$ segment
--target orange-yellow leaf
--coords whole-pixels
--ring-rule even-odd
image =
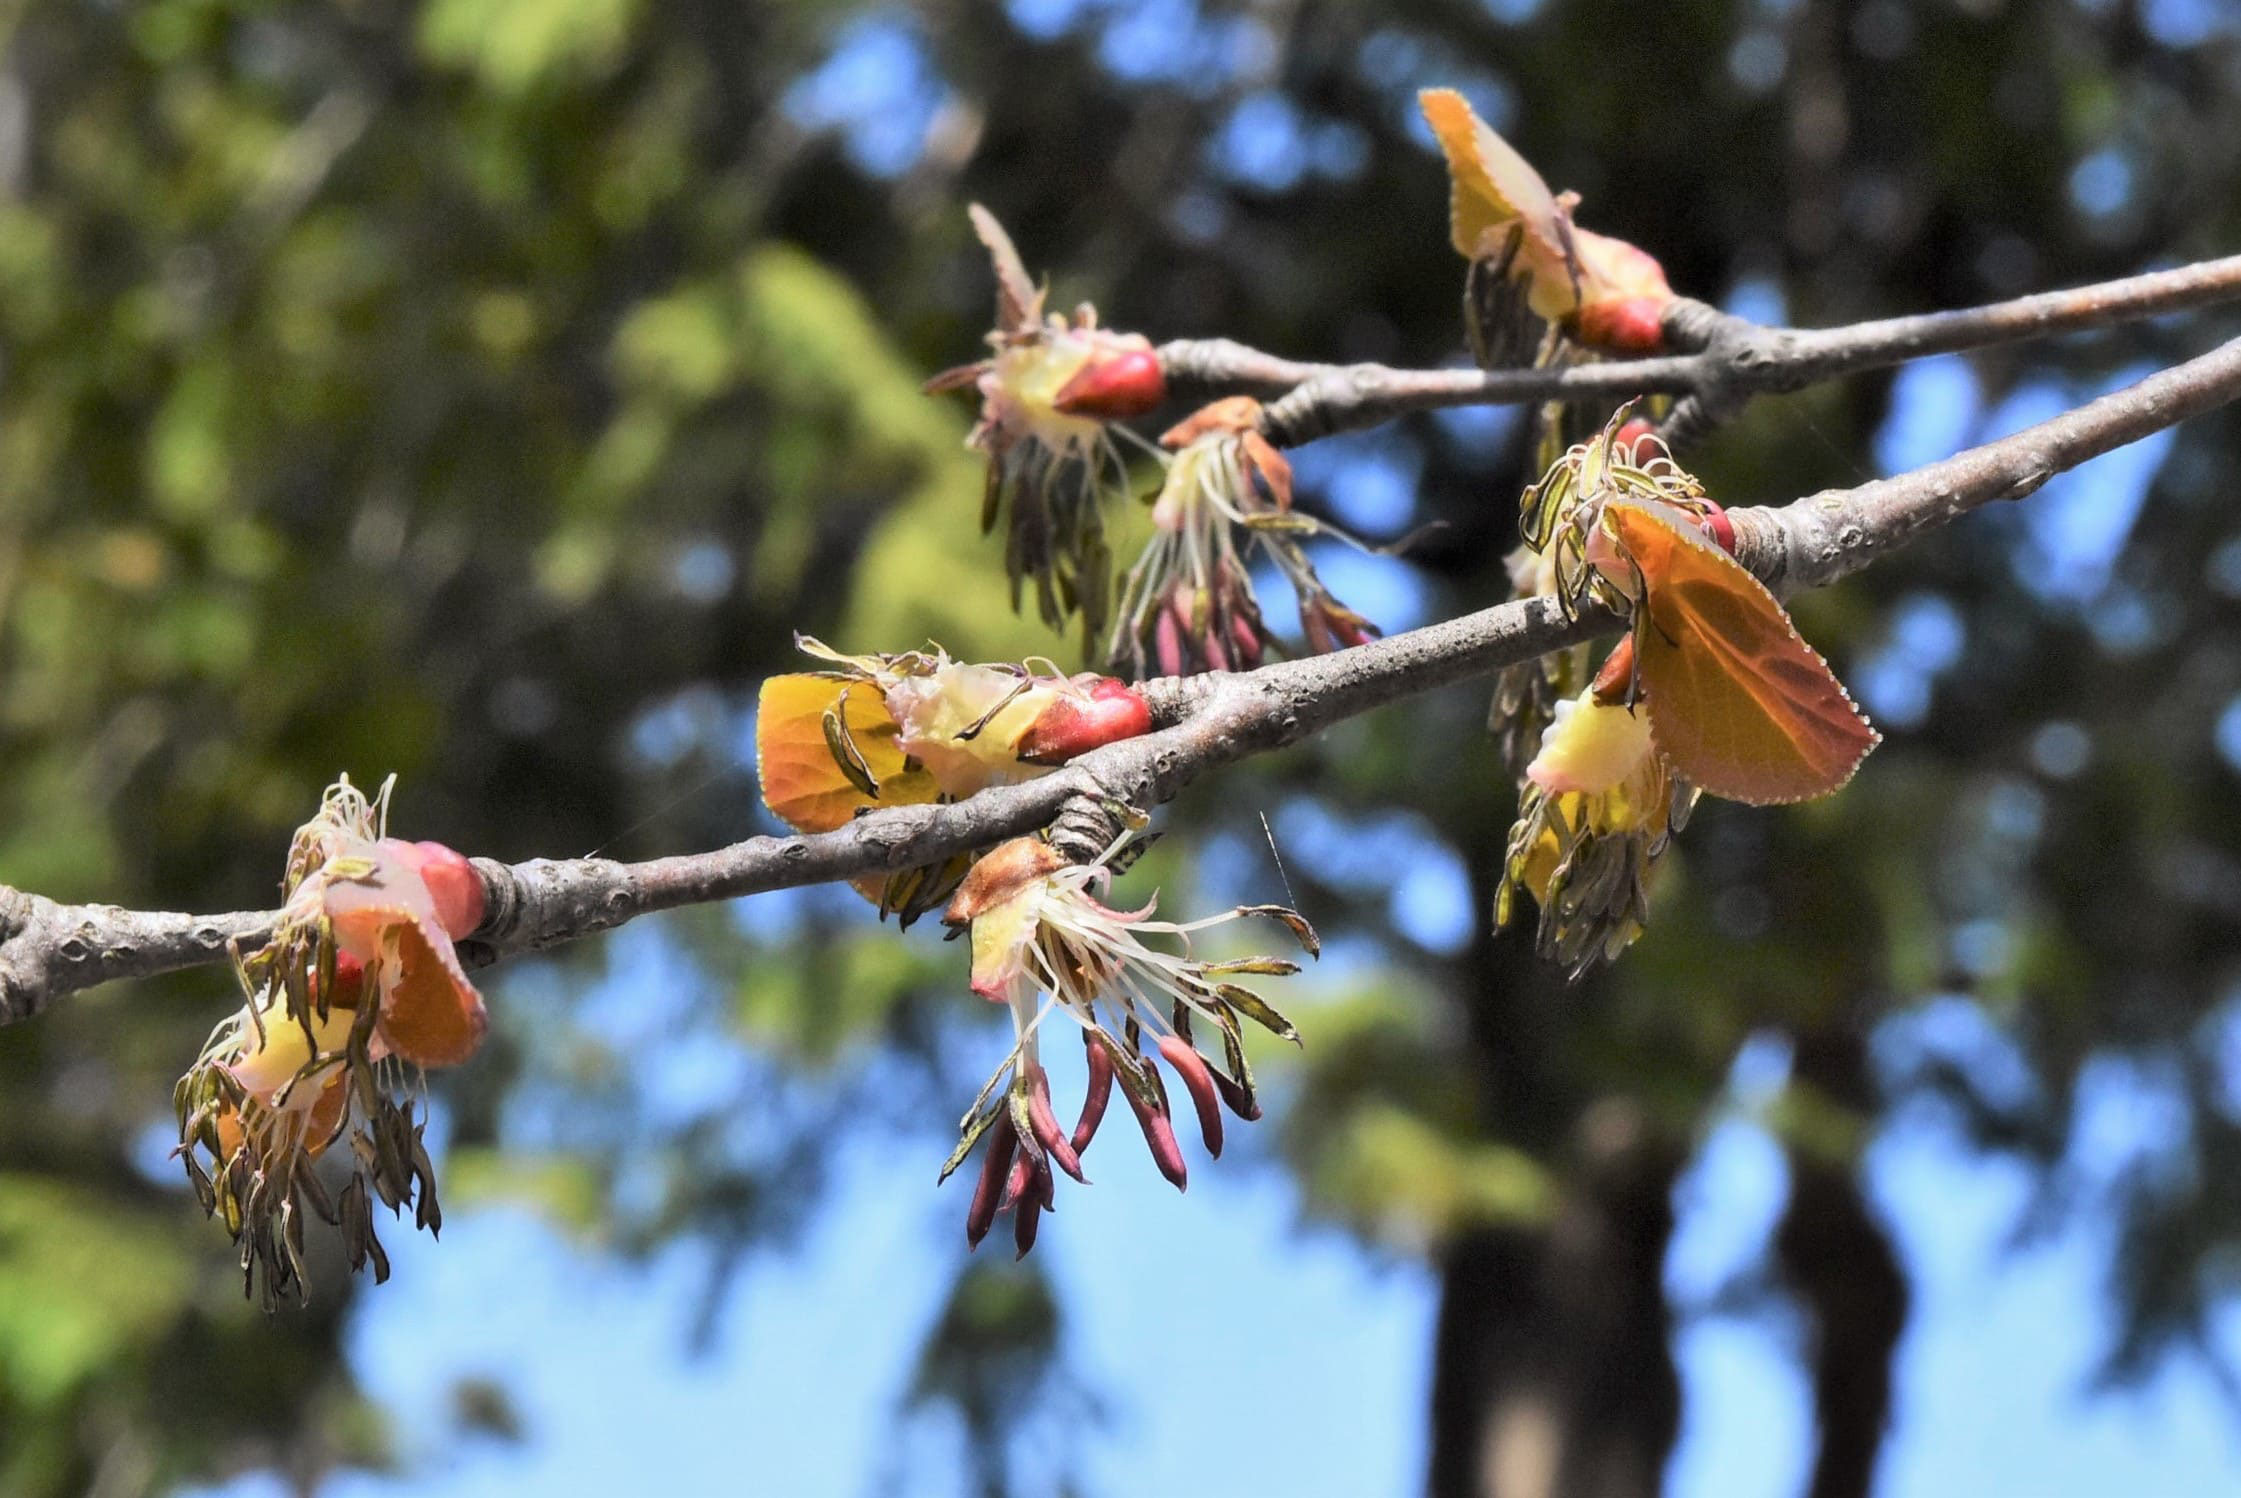
[[[1879,739],[1819,654],[1803,641],[1778,601],[1758,580],[1700,532],[1637,505],[1611,504],[1602,522],[1643,575],[1649,616],[1635,630],[1640,675],[1654,739],[1673,770],[1711,794],[1755,804],[1794,802],[1828,794],[1844,785]]]
[[[760,691],[757,730],[758,757],[764,801],[771,811],[800,832],[824,832],[843,826],[860,810],[871,806],[933,801],[937,792],[931,777],[921,769],[906,769],[896,724],[875,684],[807,674],[791,674],[767,678]],[[849,734],[879,792],[875,800],[851,780],[833,756],[824,727],[825,713],[838,705]]]
[[[336,1065],[321,1078],[307,1079],[303,1090],[310,1100],[301,1134],[305,1156],[316,1159],[333,1140],[343,1124],[350,1093],[345,1069]],[[217,1156],[220,1161],[231,1161],[248,1140],[241,1114],[231,1102],[222,1102],[214,1120],[218,1142]]]
[[[1472,261],[1499,256],[1514,230],[1523,229],[1517,262],[1531,279],[1530,300],[1535,313],[1553,320],[1577,306],[1565,211],[1536,170],[1510,145],[1478,117],[1462,94],[1450,89],[1428,89],[1419,93],[1419,105],[1446,159],[1451,179],[1451,242],[1459,254]]]
[[[393,977],[385,976],[378,1033],[391,1052],[414,1064],[429,1068],[462,1064],[477,1050],[488,1025],[484,1003],[460,966],[450,941],[430,932],[422,922],[406,920],[392,927]]]

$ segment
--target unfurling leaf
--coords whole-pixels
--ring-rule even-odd
[[[830,831],[846,824],[857,812],[874,804],[907,804],[934,801],[938,788],[923,770],[909,768],[898,742],[899,729],[873,683],[804,672],[766,679],[759,694],[756,739],[765,806],[789,825],[806,832]],[[855,754],[853,765],[836,755],[826,725],[828,713],[836,715]],[[869,791],[851,770],[857,770],[873,784]]]
[[[1629,354],[1652,353],[1663,345],[1662,318],[1674,297],[1659,261],[1635,245],[1574,226],[1575,193],[1553,194],[1538,172],[1451,89],[1430,89],[1419,94],[1419,104],[1445,156],[1451,177],[1451,243],[1472,266],[1472,285],[1467,295],[1475,345],[1486,363],[1493,348],[1520,353],[1515,302],[1521,296],[1531,316],[1562,327],[1573,340],[1594,348]]]
[[[1770,590],[1693,525],[1642,505],[1612,504],[1605,509],[1602,523],[1643,581],[1645,615],[1635,631],[1637,668],[1656,746],[1677,773],[1710,794],[1755,804],[1794,802],[1827,794],[1845,785],[1879,738],[1818,653],[1805,643]]]
[[[1479,117],[1459,91],[1432,88],[1419,94],[1419,105],[1447,161],[1451,179],[1451,242],[1458,253],[1469,261],[1506,260],[1530,277],[1532,311],[1553,322],[1578,305],[1567,215],[1538,172]]]

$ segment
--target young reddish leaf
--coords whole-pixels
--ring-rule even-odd
[[[1634,636],[1630,633],[1623,635],[1599,667],[1591,683],[1593,697],[1597,703],[1628,705],[1636,687],[1636,670]]]
[[[361,875],[333,878],[323,890],[322,903],[341,956],[364,962],[380,979],[378,1038],[393,1052],[424,1068],[460,1064],[478,1047],[487,1024],[482,1000],[459,964],[436,897],[420,871],[428,856],[414,845],[390,840],[363,846]],[[452,918],[466,919],[461,909]]]
[[[1794,802],[1828,794],[1844,785],[1879,739],[1820,655],[1805,643],[1773,594],[1694,526],[1636,504],[1610,504],[1601,523],[1644,580],[1647,617],[1635,631],[1635,647],[1653,738],[1672,769],[1710,794],[1755,804]]]
[[[1158,1038],[1160,1056],[1175,1067],[1193,1101],[1205,1148],[1210,1156],[1218,1158],[1224,1146],[1223,1123],[1211,1070],[1189,1042],[1179,1035],[1171,1034]]]
[[[1084,1031],[1088,1080],[1081,1112],[1069,1141],[1079,1157],[1094,1137],[1108,1106],[1114,1079],[1114,1065],[1111,1052],[1092,1035]]]
[[[1172,1123],[1164,1106],[1157,1101],[1147,1101],[1131,1087],[1122,1087],[1122,1095],[1136,1116],[1158,1171],[1179,1191],[1187,1189],[1188,1171]],[[1149,1059],[1145,1058],[1144,1065],[1151,1076]]]

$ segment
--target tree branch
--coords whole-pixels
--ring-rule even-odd
[[[476,965],[572,940],[654,911],[913,867],[1046,827],[1072,802],[1117,803],[1149,810],[1213,769],[1299,740],[1376,707],[1493,671],[1618,627],[1615,617],[1590,611],[1569,619],[1553,600],[1537,598],[1508,603],[1336,653],[1268,665],[1251,672],[1147,682],[1158,731],[1101,748],[1038,780],[989,790],[956,804],[882,809],[828,834],[754,838],[710,852],[631,863],[594,859],[507,864],[477,859],[489,896],[485,925],[460,950]],[[1832,581],[1980,505],[2031,494],[2053,474],[2241,396],[2241,338],[2030,429],[1902,476],[1817,494],[1780,507],[1732,509],[1740,560],[1769,584],[1787,592]],[[224,961],[229,938],[253,948],[270,929],[272,912],[204,916],[67,905],[0,886],[0,1025],[31,1018],[58,997],[114,979],[140,977]]]
[[[1753,394],[1790,392],[1836,377],[1934,355],[2110,326],[2241,297],[2241,255],[1983,306],[1816,330],[1763,327],[1683,297],[1667,309],[1663,330],[1674,355],[1541,369],[1396,369],[1376,364],[1339,366],[1288,361],[1225,339],[1172,341],[1158,350],[1168,380],[1204,395],[1245,392],[1268,400],[1261,429],[1278,446],[1295,446],[1335,433],[1376,425],[1411,412],[1458,406],[1676,394],[1686,397],[1673,434],[1683,439],[1735,413]]]

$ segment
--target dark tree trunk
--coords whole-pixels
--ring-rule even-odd
[[[1775,1237],[1775,1258],[1810,1327],[1808,1358],[1819,1438],[1808,1498],[1866,1498],[1871,1490],[1891,1406],[1893,1356],[1906,1322],[1910,1293],[1892,1242],[1863,1197],[1854,1161],[1839,1162],[1792,1149],[1790,1201]],[[1838,1105],[1862,1114],[1872,1100],[1862,1039],[1850,1032],[1804,1036],[1799,1042],[1794,1076]]]
[[[1577,1131],[1577,1164],[1555,1219],[1543,1229],[1489,1229],[1463,1237],[1448,1250],[1435,1358],[1429,1488],[1433,1498],[1654,1498],[1678,1428],[1681,1390],[1670,1346],[1670,1319],[1662,1288],[1662,1267],[1673,1224],[1671,1192],[1680,1153],[1659,1140],[1633,1104],[1612,1099],[1587,1110]]]

